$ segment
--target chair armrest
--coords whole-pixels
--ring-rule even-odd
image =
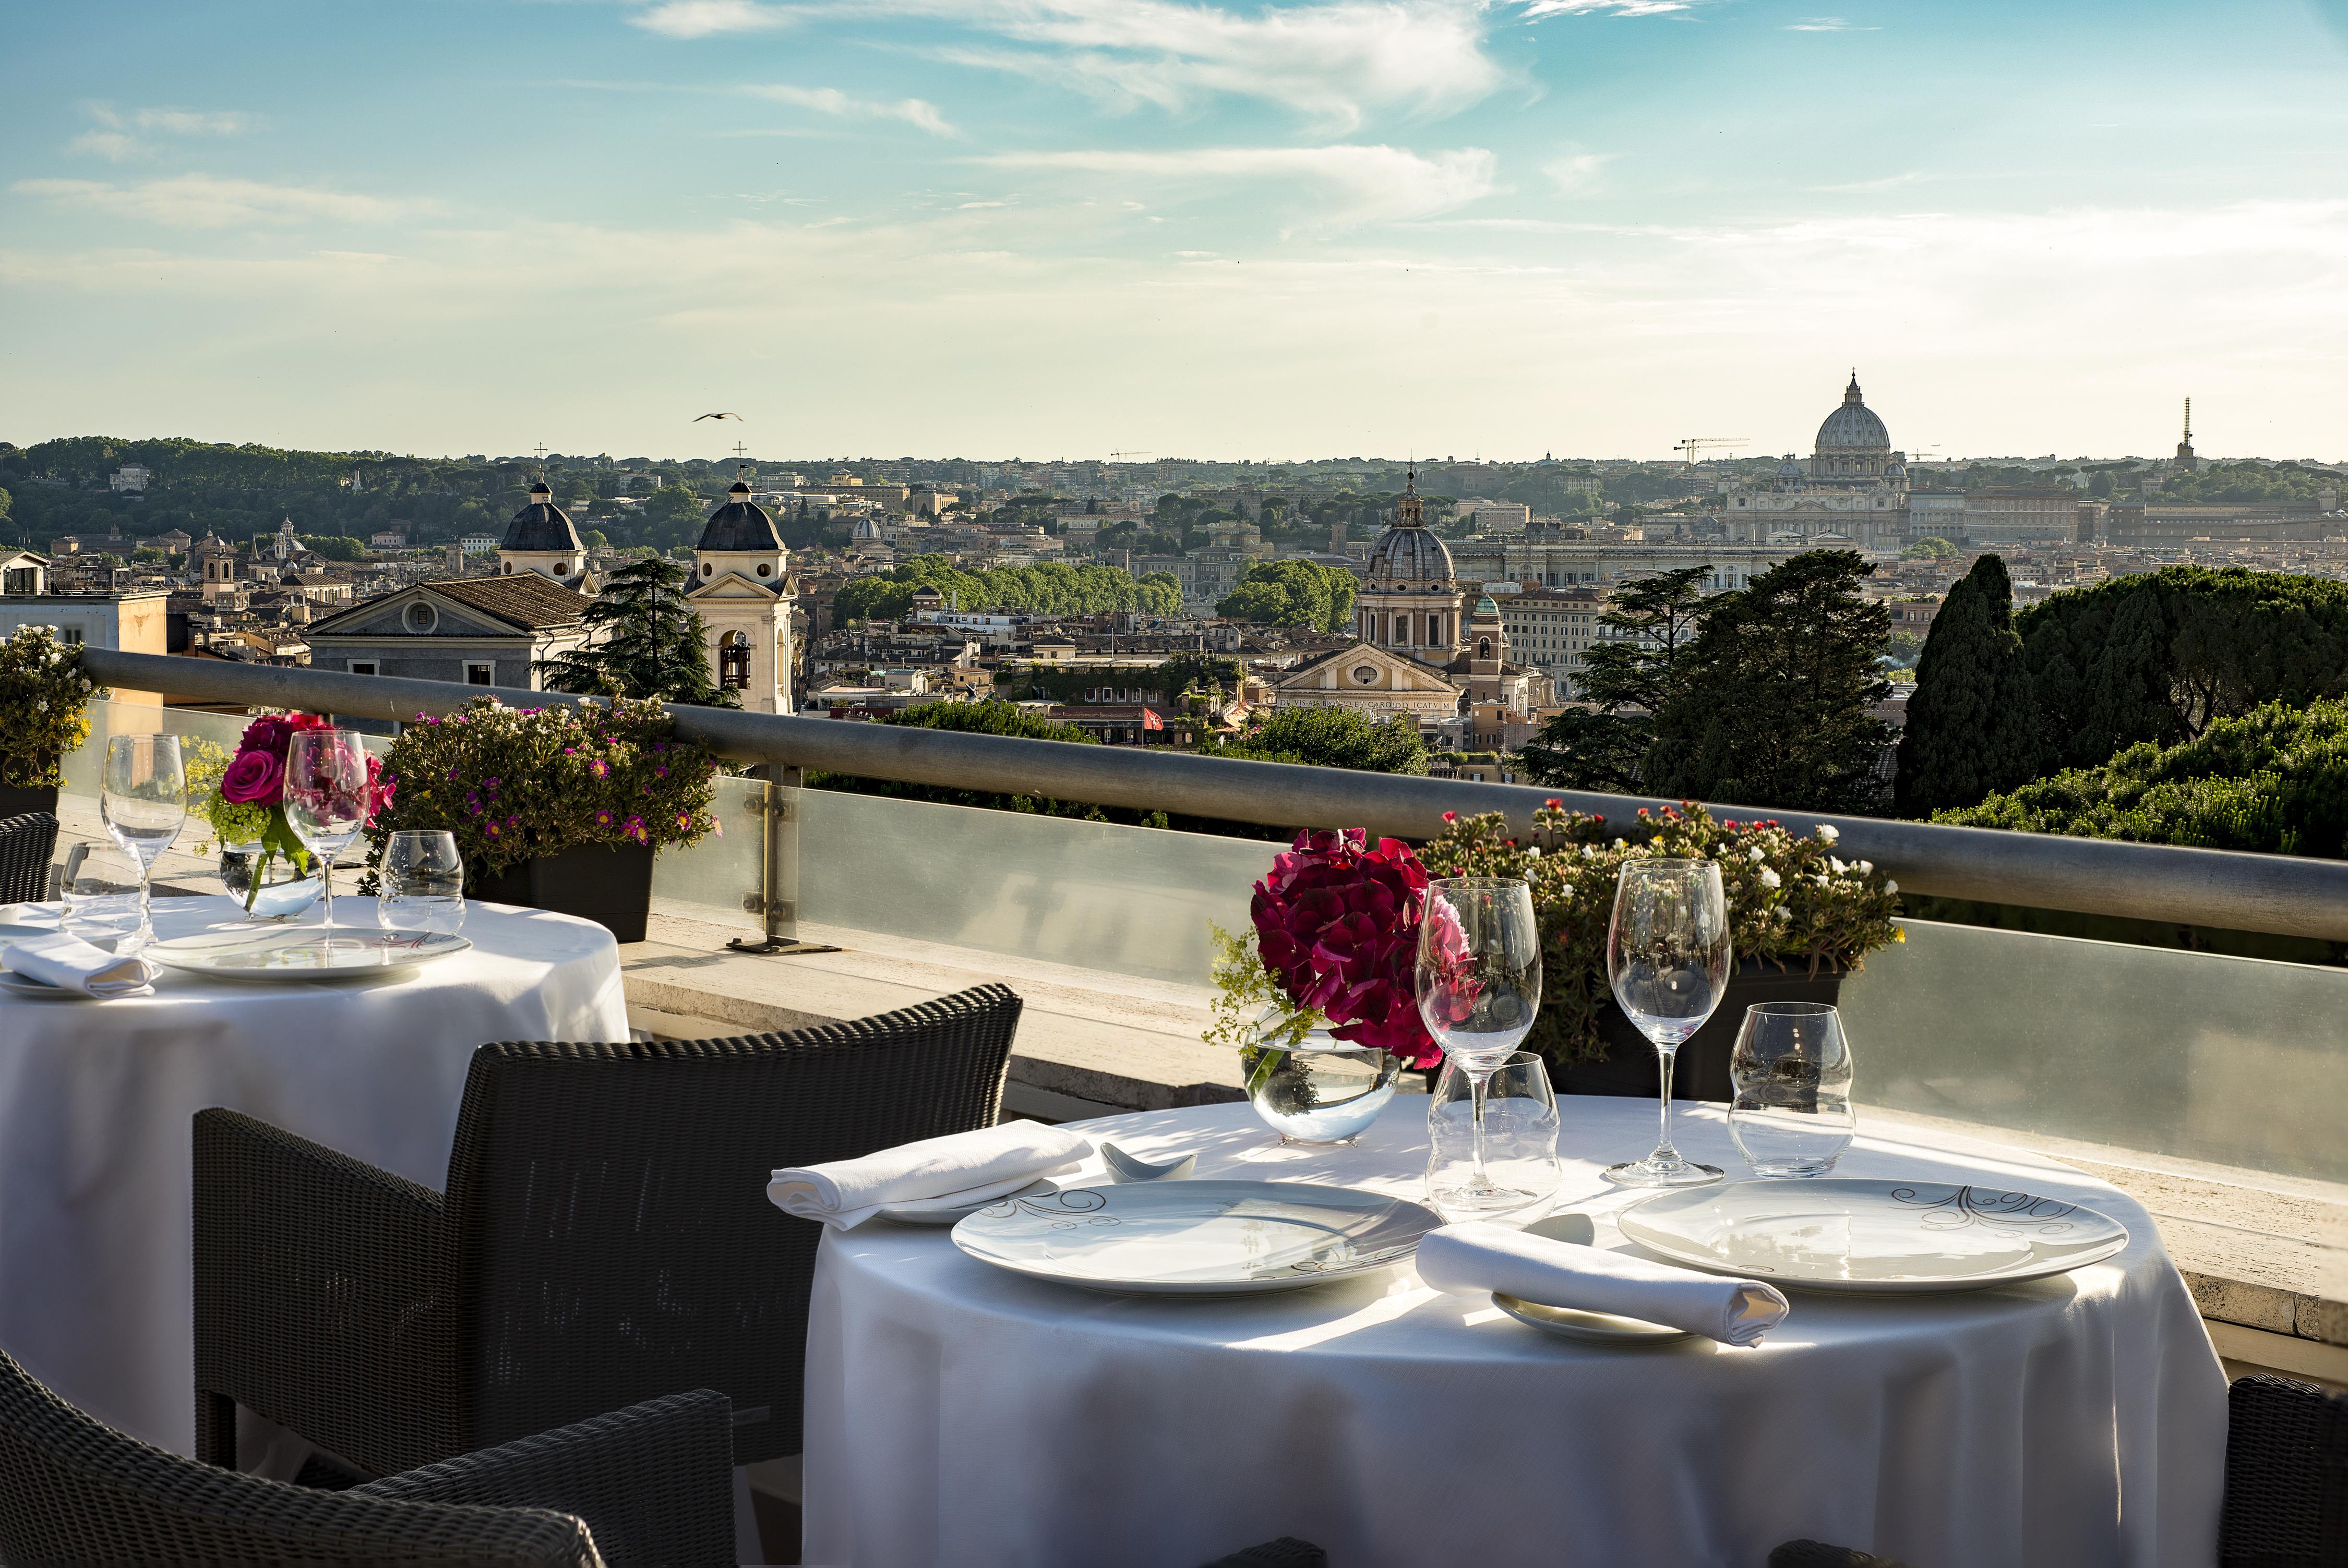
[[[194,1367],[199,1406],[199,1458],[233,1466],[233,1421],[219,1419],[219,1403],[233,1399],[370,1474],[390,1473],[460,1451],[456,1327],[447,1289],[447,1228],[441,1194],[251,1117],[216,1107],[196,1114],[193,1133]]]
[[[707,1564],[711,1568],[728,1568],[735,1561],[730,1402],[725,1395],[705,1389],[645,1401],[624,1409],[354,1488],[349,1494],[405,1501],[547,1509],[585,1520],[604,1559],[613,1563]]]

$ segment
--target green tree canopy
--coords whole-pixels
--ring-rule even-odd
[[[1956,547],[1949,540],[1937,537],[1928,537],[1913,541],[1901,551],[1901,559],[1939,559],[1950,558],[1957,553]]]
[[[1171,581],[1138,581],[1123,569],[1090,564],[1076,566],[1054,562],[1025,568],[1000,568],[980,573],[964,572],[942,555],[911,557],[887,573],[851,580],[837,591],[832,607],[836,624],[868,618],[896,620],[909,612],[913,593],[922,587],[932,587],[962,610],[975,612],[1012,610],[1050,615],[1076,615],[1130,611],[1149,615],[1171,615],[1180,609],[1179,585]]]
[[[1925,641],[1899,746],[1894,788],[1894,807],[1901,815],[1923,815],[1946,807],[1969,805],[2038,775],[2044,760],[2039,716],[2020,637],[2013,629],[2011,584],[2002,557],[1985,553],[1952,589],[1939,610]]]
[[[1281,627],[1310,627],[1338,634],[1352,625],[1356,583],[1352,572],[1301,559],[1257,562],[1250,565],[1232,592],[1218,604],[1218,613],[1230,619]]]
[[[585,694],[616,694],[704,706],[738,707],[737,697],[714,682],[705,652],[707,628],[685,596],[686,570],[676,563],[654,555],[613,573],[582,618],[594,641],[561,657],[535,664],[548,689]]]
[[[300,543],[323,559],[339,562],[355,562],[366,557],[367,548],[363,540],[346,536],[298,536]]]
[[[1220,755],[1397,774],[1422,774],[1426,769],[1426,753],[1415,721],[1402,714],[1379,723],[1354,710],[1334,707],[1293,707],[1278,709],[1262,725],[1239,742],[1220,748]]]
[[[2244,715],[2216,720],[2194,739],[2167,748],[2147,741],[2129,747],[2098,767],[2067,770],[1988,798],[1976,806],[1937,813],[1934,821],[2016,830],[2331,858],[2348,857],[2348,701],[2320,699],[2302,709],[2271,702]]]
[[[1875,774],[1890,730],[1867,710],[1890,692],[1876,661],[1889,628],[1889,610],[1861,599],[1859,585],[1873,569],[1855,550],[1813,550],[1791,557],[1738,590],[1717,595],[1702,605],[1702,625],[1679,670],[1675,688],[1657,712],[1642,774],[1651,793],[1795,810],[1864,811],[1879,804],[1881,792]]]
[[[1667,571],[1621,586],[1600,622],[1620,635],[1594,641],[1586,651],[1577,695],[1589,708],[1569,708],[1550,719],[1521,754],[1521,769],[1528,781],[1553,787],[1618,793],[1636,792],[1652,735],[1652,719],[1676,690],[1684,658],[1701,620],[1708,564]]]

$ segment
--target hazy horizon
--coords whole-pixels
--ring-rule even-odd
[[[0,436],[164,435],[308,449],[725,455],[732,448],[1259,459],[1378,450],[1526,462],[1549,452],[1661,460],[1686,436],[1747,436],[1746,456],[1804,452],[1853,367],[1897,446],[1914,454],[2168,453],[2188,395],[2203,455],[2339,458],[2348,373],[2348,116],[2335,87],[2348,48],[2348,0],[2065,7],[1751,0],[1310,0],[1288,5],[1132,0],[530,0],[330,8],[265,0],[193,7],[98,0],[71,7],[12,6],[11,87],[0,121]]]

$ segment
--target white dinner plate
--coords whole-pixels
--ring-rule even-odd
[[[239,925],[156,942],[142,950],[145,957],[170,968],[226,979],[252,981],[314,981],[324,979],[357,978],[413,967],[469,949],[473,944],[459,936],[353,927],[254,927]]]
[[[2129,1239],[2126,1226],[2096,1210],[2021,1189],[1861,1179],[1781,1179],[1663,1193],[1620,1213],[1617,1223],[1625,1235],[1665,1259],[1701,1269],[1762,1279],[1804,1290],[1862,1294],[1899,1294],[1958,1291],[2041,1278],[2097,1262],[2124,1249]]]
[[[0,971],[0,988],[13,994],[45,999],[97,1000],[86,991],[57,986],[11,971]]]
[[[1493,1305],[1518,1321],[1555,1336],[1581,1342],[1617,1345],[1653,1345],[1674,1342],[1693,1337],[1687,1330],[1614,1315],[1528,1302],[1496,1291],[1490,1296]]]
[[[1209,1180],[1071,1187],[1037,1199],[1014,1195],[960,1220],[951,1236],[972,1257],[1033,1277],[1116,1294],[1223,1296],[1296,1289],[1391,1266],[1412,1257],[1422,1236],[1444,1223],[1438,1214],[1417,1204],[1365,1191],[1311,1184]]]

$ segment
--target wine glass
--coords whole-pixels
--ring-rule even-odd
[[[100,788],[101,819],[115,841],[139,865],[139,929],[121,951],[134,950],[151,938],[151,867],[180,834],[187,815],[186,779],[178,737],[159,733],[112,736],[108,741]]]
[[[357,836],[368,818],[367,760],[359,733],[345,729],[308,729],[294,732],[290,737],[283,801],[288,825],[320,864],[324,927],[334,927],[332,877],[334,857]]]
[[[1713,861],[1658,857],[1628,861],[1622,866],[1607,940],[1607,962],[1612,994],[1626,1018],[1655,1046],[1661,1066],[1660,1143],[1645,1159],[1612,1165],[1601,1173],[1610,1182],[1624,1186],[1669,1188],[1701,1185],[1722,1180],[1721,1168],[1687,1162],[1671,1140],[1673,1071],[1677,1049],[1702,1028],[1725,995],[1732,961],[1727,913],[1719,866]]]
[[[1487,1170],[1484,1149],[1485,1109],[1488,1081],[1529,1034],[1539,1009],[1542,978],[1540,934],[1528,884],[1519,879],[1436,879],[1427,889],[1415,973],[1415,995],[1421,1019],[1445,1052],[1469,1080],[1473,1133],[1471,1166],[1464,1185],[1444,1195],[1446,1208],[1469,1210],[1509,1209],[1534,1201],[1540,1194],[1496,1184]]]
[[[446,830],[401,830],[391,834],[386,843],[379,867],[378,923],[383,928],[455,935],[465,920],[464,865],[453,833]]]

